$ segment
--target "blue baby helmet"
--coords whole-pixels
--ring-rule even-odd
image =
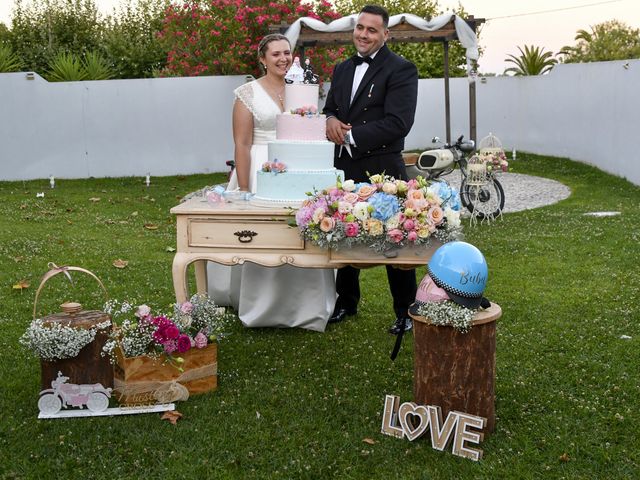
[[[441,288],[445,290],[452,301],[465,307],[472,309],[478,308],[481,304],[488,276],[488,269],[486,261],[479,249],[468,243],[460,241],[455,241],[444,244],[435,251],[428,263],[427,268],[429,274],[435,283]]]

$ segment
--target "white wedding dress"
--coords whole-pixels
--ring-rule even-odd
[[[235,308],[242,323],[248,327],[298,327],[323,332],[334,307],[336,298],[334,270],[324,269],[304,269],[287,265],[278,267],[264,267],[248,262],[240,266],[230,267],[208,262],[209,294],[217,304]],[[275,139],[276,114],[282,113],[279,107],[257,81],[252,81],[237,88],[234,92],[236,99],[242,102],[252,114],[254,123],[251,159],[250,190],[255,193],[257,172],[268,159],[267,142]],[[229,191],[238,187],[237,179],[234,172],[228,187]]]

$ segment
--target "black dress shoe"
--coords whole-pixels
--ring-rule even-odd
[[[351,310],[342,308],[336,308],[330,318],[329,317],[328,323],[337,323],[342,321],[348,316],[352,316],[358,314],[356,309]]]
[[[413,327],[412,321],[410,318],[398,317],[392,327],[388,330],[390,334],[396,335],[399,334],[404,327],[404,332],[410,331]]]

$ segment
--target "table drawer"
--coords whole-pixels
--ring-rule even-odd
[[[188,233],[189,247],[209,247],[243,249],[265,249],[304,250],[304,240],[300,237],[298,228],[290,227],[285,220],[263,219],[252,219],[245,221],[234,219],[207,219],[195,218],[189,220]]]

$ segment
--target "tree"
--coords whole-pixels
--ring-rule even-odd
[[[127,0],[120,5],[119,10],[105,19],[103,45],[105,57],[110,60],[116,78],[141,78],[152,77],[165,66],[167,58],[167,51],[158,35],[162,29],[166,10],[170,4],[170,0],[139,0],[133,5],[131,0]]]
[[[548,51],[544,52],[544,47],[532,46],[524,45],[524,52],[521,47],[517,47],[520,52],[519,57],[511,54],[504,61],[512,63],[516,66],[505,69],[505,73],[512,73],[516,76],[541,75],[549,72],[558,61],[553,57],[553,53]]]
[[[25,5],[22,0],[15,0],[15,4],[9,41],[15,54],[21,59],[26,69],[40,72],[44,72],[48,70],[50,62],[61,52],[73,53],[80,55],[86,52],[100,49],[102,29],[99,15],[94,0],[53,0],[33,1]]]
[[[248,2],[241,0],[208,0],[204,2],[196,0],[185,0],[183,4],[169,6],[166,12],[163,28],[160,35],[168,52],[166,68],[160,73],[165,76],[185,76],[247,74],[260,75],[257,57],[257,49],[260,39],[269,32],[269,26],[284,22],[290,24],[300,17],[308,16],[327,22],[339,17],[328,0],[321,0],[311,3],[300,0],[255,0]],[[326,79],[330,73],[337,57],[343,54],[343,49],[327,49],[315,48],[304,51],[315,70],[321,77]]]
[[[433,42],[429,43],[389,43],[389,49],[413,62],[418,69],[419,78],[438,78],[444,76],[444,50],[441,42]],[[396,14],[409,13],[428,19],[440,14],[437,0],[381,0],[376,3],[386,8],[391,16]],[[449,42],[449,60],[450,66],[449,73],[450,77],[462,77],[467,75],[465,50],[459,42]],[[336,9],[344,16],[359,12],[364,5],[373,3],[369,0],[334,0]],[[460,5],[455,12],[460,17],[464,18],[468,15]],[[356,51],[352,46],[349,50],[353,55]]]
[[[579,29],[575,35],[576,45],[563,47],[558,54],[564,63],[573,63],[632,59],[640,57],[640,29],[635,29],[617,20],[612,20],[590,27],[590,31]]]

